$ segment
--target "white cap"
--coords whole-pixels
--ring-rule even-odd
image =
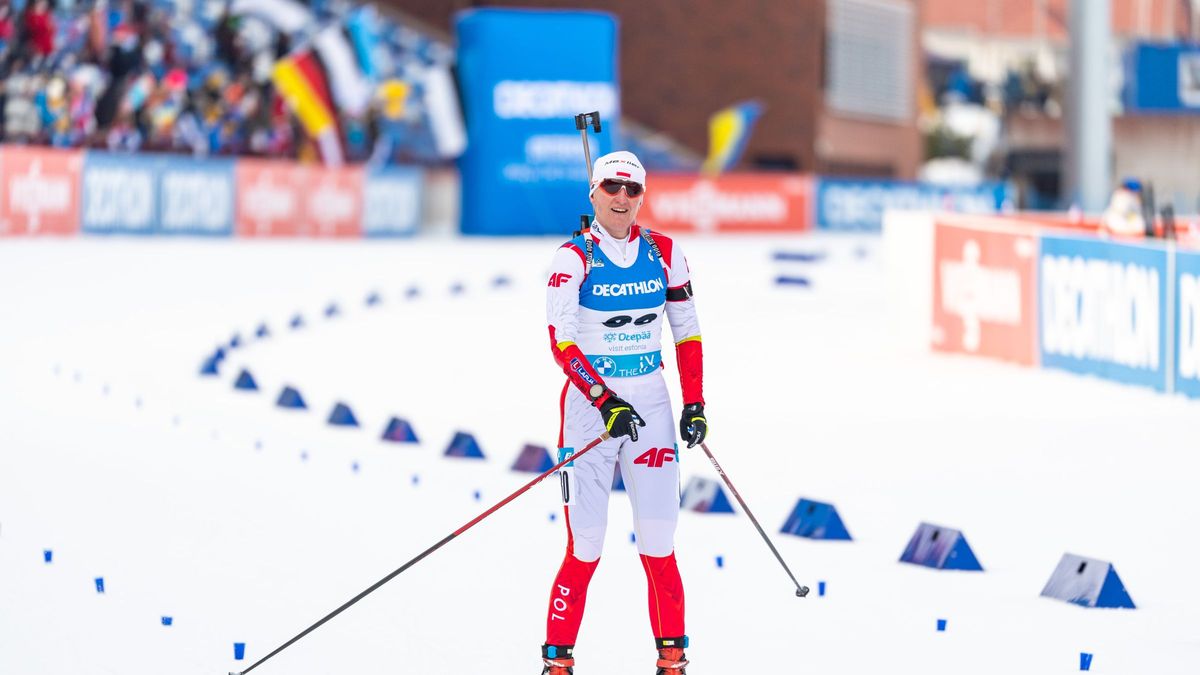
[[[597,158],[593,164],[592,181],[589,192],[589,196],[602,181],[608,179],[637,183],[645,187],[646,183],[646,172],[638,159],[633,153],[626,151],[616,151]]]

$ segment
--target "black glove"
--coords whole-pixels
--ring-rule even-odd
[[[599,407],[605,427],[612,438],[627,436],[633,441],[638,441],[637,426],[645,427],[645,422],[637,413],[630,404],[621,399],[614,394],[610,393]]]
[[[684,406],[680,421],[680,432],[682,440],[687,441],[687,447],[691,448],[705,440],[707,433],[707,426],[702,403],[693,403]]]

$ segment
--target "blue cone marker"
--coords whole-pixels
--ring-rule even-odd
[[[234,656],[235,660],[243,660],[245,656],[245,643],[235,642],[234,645]]]
[[[94,581],[97,593],[105,593],[104,577],[96,577]]]
[[[1089,671],[1093,658],[1093,654],[1084,652],[1080,652],[1080,671]]]
[[[309,456],[307,451],[306,450],[302,450],[300,454],[301,461],[307,461]]]
[[[413,486],[415,486],[419,484],[420,478],[419,480],[419,475],[415,474],[412,475],[411,482]]]
[[[481,493],[479,490],[475,490],[473,494],[475,501],[480,501],[481,499]]]
[[[262,450],[263,444],[261,440],[256,440],[254,445],[255,449],[255,450],[260,451]]]
[[[549,514],[549,521],[552,523],[556,522],[557,514],[553,512]]]
[[[360,468],[359,464],[356,460],[354,463],[353,461],[351,468],[353,473],[358,473]]]
[[[723,562],[724,564],[723,556],[719,555],[715,557],[716,565],[719,568],[723,568]]]
[[[169,616],[161,616],[161,624],[164,626],[171,626],[173,623],[173,617]]]
[[[43,550],[44,562],[48,564],[52,562],[53,558],[53,551],[50,549]]]
[[[826,593],[826,581],[818,581],[818,596],[824,597]]]
[[[947,625],[947,619],[937,619],[937,632],[945,632]]]
[[[630,542],[632,543],[636,543],[636,533],[631,531],[630,536]]]

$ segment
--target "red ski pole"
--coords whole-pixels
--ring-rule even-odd
[[[580,457],[604,441],[610,439],[609,433],[605,432],[578,451],[531,480],[526,484],[497,503],[378,581],[277,648],[242,671],[230,672],[230,675],[244,675],[276,655],[379,588],[389,581],[437,550],[522,494],[568,463]]]

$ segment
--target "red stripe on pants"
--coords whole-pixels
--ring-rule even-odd
[[[655,638],[678,637],[685,635],[684,618],[684,590],[674,553],[665,557],[640,556],[647,576],[650,620]]]

